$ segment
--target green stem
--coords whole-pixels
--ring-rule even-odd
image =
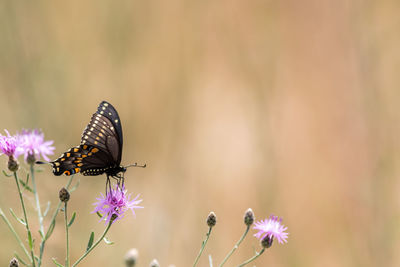
[[[44,235],[44,237],[42,240],[40,247],[40,251],[39,262],[41,263],[45,246],[46,240],[47,242],[47,237],[49,233],[50,229],[50,227],[49,227]],[[52,225],[54,222],[55,224],[55,220],[59,212],[62,202],[63,201],[59,201],[59,202],[56,209],[53,214],[49,225]],[[69,179],[65,188],[68,190],[72,182],[74,176],[72,174]]]
[[[110,221],[107,227],[104,231],[101,237],[97,240],[95,244],[90,247],[77,261],[71,266],[74,267],[80,263],[97,245],[102,241],[110,228],[112,224],[112,221]]]
[[[34,165],[32,164],[31,163],[30,170],[31,176],[33,188],[36,204],[36,206],[38,214],[40,230],[43,234],[44,232],[43,221],[43,217],[41,212],[41,208],[39,198],[39,194],[38,196],[37,189],[35,179]]]
[[[211,233],[212,227],[210,227],[208,233],[206,234],[206,238],[202,243],[202,245],[198,255],[196,258],[194,263],[193,266],[194,267],[196,266],[201,255],[208,241],[209,237]]]
[[[67,202],[65,202],[64,213],[65,222],[66,238],[66,260],[65,267],[69,267],[69,236],[68,227],[67,210]]]
[[[31,164],[30,168],[31,180],[32,178],[33,191],[36,203],[36,209],[38,213],[38,217],[39,221],[40,231],[42,234],[42,239],[44,239],[45,238],[43,234],[44,234],[43,217],[41,212],[41,208],[40,204],[39,197],[37,190],[36,183],[35,179],[34,166],[35,165]],[[41,265],[41,257],[39,257],[38,262],[38,267],[42,266]]]
[[[242,236],[232,249],[227,255],[224,259],[222,263],[218,266],[221,267],[225,264],[228,259],[234,252],[239,246],[244,239],[248,232],[250,228],[250,225],[247,225],[246,229],[243,235]]]
[[[32,264],[33,267],[35,267],[35,259],[33,249],[33,244],[32,235],[30,230],[26,213],[26,211],[22,194],[20,188],[18,177],[16,172],[14,172],[14,176],[17,186],[21,203],[24,215],[25,224],[28,235],[29,244],[31,256]]]
[[[240,267],[244,266],[249,263],[258,258],[265,250],[265,248],[261,248],[263,249],[259,252],[256,252],[254,256],[251,258],[242,263],[243,264],[238,265],[238,267]]]
[[[16,232],[12,225],[7,218],[2,210],[0,208],[0,215],[3,219],[5,223],[6,223],[10,230],[12,232],[18,243],[23,250],[25,254],[29,259],[30,257],[30,256],[25,246],[21,240],[19,236]]]

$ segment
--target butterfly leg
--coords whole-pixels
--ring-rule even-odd
[[[107,175],[106,186],[106,197],[108,194],[108,192],[112,193],[111,188],[111,184],[110,177],[111,176]]]

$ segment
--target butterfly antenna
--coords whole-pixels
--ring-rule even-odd
[[[39,164],[52,164],[49,162],[41,161],[37,161],[34,163]]]
[[[138,163],[134,163],[134,164],[126,166],[125,168],[133,167],[137,167],[146,168],[147,164],[141,165],[136,164]]]

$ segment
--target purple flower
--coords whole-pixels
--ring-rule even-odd
[[[18,135],[24,155],[25,160],[26,162],[29,155],[34,155],[36,159],[40,159],[40,154],[45,160],[49,161],[48,155],[52,155],[55,148],[52,145],[54,141],[44,141],[44,135],[40,130],[34,129],[36,130],[24,130]]]
[[[277,217],[279,216],[275,216],[271,215],[269,219],[263,220],[256,222],[254,227],[252,228],[258,230],[258,231],[254,236],[261,240],[268,236],[271,240],[274,238],[278,240],[279,243],[287,242],[288,234],[289,233],[285,232],[288,228],[281,224],[282,220]]]
[[[92,205],[96,206],[93,213],[99,212],[103,216],[101,220],[105,220],[108,224],[112,219],[112,222],[123,218],[125,213],[129,208],[132,212],[134,216],[135,214],[134,209],[142,208],[144,207],[136,205],[143,201],[140,199],[138,194],[134,199],[130,200],[131,194],[127,195],[125,189],[115,186],[115,189],[111,189],[105,196],[101,193],[101,197],[97,198],[97,202]]]
[[[20,146],[21,144],[19,138],[16,136],[11,136],[7,130],[4,131],[7,133],[7,137],[0,134],[0,155],[3,154],[7,155],[9,157],[14,156],[12,157],[17,157],[23,153],[21,148]]]

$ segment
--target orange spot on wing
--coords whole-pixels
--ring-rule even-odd
[[[71,175],[70,171],[64,171],[64,174],[68,176]]]
[[[76,168],[74,169],[76,173],[79,173],[80,172],[80,168]]]
[[[99,149],[98,148],[94,148],[90,151],[93,153],[95,153],[99,151]]]

